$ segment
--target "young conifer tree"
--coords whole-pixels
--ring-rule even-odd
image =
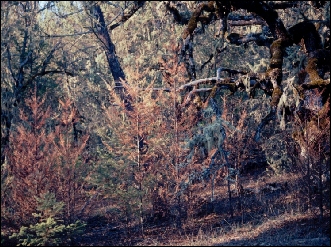
[[[38,97],[37,83],[36,82],[31,97],[26,100],[26,110],[20,109],[20,117],[21,121],[12,132],[10,136],[10,148],[8,152],[8,159],[10,168],[9,173],[12,179],[11,187],[12,205],[15,210],[15,219],[21,222],[33,223],[32,213],[35,213],[38,206],[37,198],[40,198],[50,192],[55,194],[57,201],[64,203],[67,210],[66,215],[66,220],[70,223],[75,203],[75,195],[81,185],[82,167],[78,171],[77,163],[89,136],[83,135],[75,140],[75,136],[73,132],[73,125],[78,121],[75,110],[71,105],[70,101],[59,102],[62,107],[60,116],[52,115],[50,106],[46,107],[47,94],[43,97]],[[60,123],[55,129],[52,125],[53,121]]]
[[[330,154],[331,141],[330,137],[331,133],[330,118],[330,101],[328,100],[321,108],[317,108],[321,103],[321,93],[317,90],[309,95],[306,100],[307,109],[302,112],[304,112],[303,116],[299,113],[297,113],[295,123],[298,125],[292,135],[294,140],[299,144],[298,151],[300,155],[297,159],[297,166],[294,166],[293,170],[301,176],[300,184],[301,190],[301,194],[306,199],[305,208],[308,212],[312,212],[317,207],[319,210],[319,216],[322,220],[325,210],[323,209],[328,209],[331,189],[330,182],[331,167],[330,165],[331,161]]]
[[[190,188],[189,175],[192,169],[188,160],[188,153],[187,142],[192,137],[195,126],[200,119],[200,115],[201,103],[197,102],[189,105],[182,104],[187,96],[182,97],[178,91],[178,87],[185,84],[187,75],[185,65],[176,63],[178,60],[177,55],[178,49],[175,45],[171,45],[167,48],[172,55],[167,60],[159,59],[164,69],[163,78],[166,84],[169,88],[169,92],[165,92],[160,98],[163,121],[161,122],[160,127],[163,132],[160,132],[159,139],[163,140],[160,155],[162,158],[159,162],[163,169],[160,171],[164,179],[161,185],[164,187],[158,187],[159,198],[164,198],[162,194],[166,195],[166,201],[171,206],[169,210],[171,215],[174,215],[177,228],[182,228],[182,219],[186,219],[187,215],[187,207],[189,203],[186,194]]]
[[[142,235],[144,232],[143,223],[146,209],[149,204],[149,196],[155,182],[155,178],[151,175],[155,168],[154,159],[155,155],[153,145],[150,141],[150,137],[153,137],[158,130],[157,120],[160,112],[159,110],[160,106],[156,103],[155,96],[153,93],[153,81],[149,86],[138,72],[131,72],[128,77],[131,82],[131,86],[124,84],[125,90],[130,96],[132,109],[128,110],[119,96],[111,91],[112,98],[114,102],[110,108],[106,110],[106,114],[109,120],[109,126],[111,130],[113,141],[111,145],[104,141],[105,145],[113,155],[118,163],[124,164],[125,168],[125,178],[120,179],[123,181],[116,186],[119,198],[130,200],[132,203],[133,212],[137,211]],[[130,198],[125,196],[131,194]],[[127,202],[124,206],[128,206]]]
[[[12,177],[12,187],[11,191],[13,207],[15,210],[15,219],[21,222],[29,221],[37,207],[37,203],[36,198],[55,187],[53,179],[54,171],[53,162],[56,155],[53,147],[54,133],[48,131],[46,127],[51,117],[50,107],[45,107],[46,94],[43,98],[37,96],[37,82],[35,84],[31,97],[26,100],[26,110],[20,109],[20,117],[21,121],[10,134],[10,148],[8,152],[8,159],[10,167],[9,173]]]
[[[84,198],[84,195],[79,195],[83,186],[83,178],[85,177],[88,170],[81,155],[89,138],[89,134],[78,134],[76,126],[80,119],[77,110],[69,99],[63,101],[59,100],[61,108],[61,112],[58,118],[58,124],[55,128],[54,148],[57,155],[55,163],[56,165],[55,169],[57,185],[57,196],[65,204],[66,212],[66,220],[69,224],[74,216],[74,210],[78,199]]]

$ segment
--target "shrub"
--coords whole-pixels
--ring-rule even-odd
[[[19,232],[14,234],[8,238],[14,239],[19,246],[57,246],[67,244],[71,244],[74,236],[82,232],[86,224],[78,220],[74,223],[67,225],[62,224],[63,221],[59,217],[63,209],[64,203],[56,201],[55,194],[47,192],[48,193],[42,194],[41,193],[41,197],[36,197],[38,204],[37,211],[38,209],[39,213],[33,213],[33,216],[39,220],[37,223],[28,227],[24,226],[21,227]]]

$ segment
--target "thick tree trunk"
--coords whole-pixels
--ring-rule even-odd
[[[107,59],[110,71],[113,77],[115,84],[115,91],[121,98],[125,104],[126,110],[131,111],[133,110],[131,104],[131,97],[127,95],[123,87],[123,83],[125,79],[125,75],[123,70],[121,66],[115,51],[115,46],[111,39],[105,21],[103,13],[99,5],[95,3],[89,7],[88,10],[93,17],[92,22],[92,30],[97,38],[101,43],[103,49],[104,49]]]
[[[120,79],[126,80],[125,79],[125,75],[122,69],[118,59],[116,55],[115,47],[108,32],[103,13],[99,5],[98,4],[94,4],[90,10],[91,13],[95,19],[93,23],[93,31],[96,36],[101,43],[106,55],[110,70],[116,84],[121,85]]]

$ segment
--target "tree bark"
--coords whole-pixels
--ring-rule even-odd
[[[113,77],[115,84],[115,91],[120,97],[124,101],[125,107],[128,112],[133,110],[131,103],[131,98],[126,92],[123,86],[123,82],[125,82],[125,75],[118,58],[116,54],[115,47],[114,43],[112,41],[106,25],[103,13],[99,5],[95,3],[87,7],[87,12],[93,17],[91,18],[92,24],[92,30],[95,35],[100,42],[105,52],[110,71]]]

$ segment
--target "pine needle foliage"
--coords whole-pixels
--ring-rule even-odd
[[[70,244],[75,235],[80,234],[84,229],[85,224],[83,222],[77,221],[76,222],[66,226],[62,222],[58,217],[63,210],[64,204],[61,202],[57,202],[54,193],[47,192],[47,193],[41,195],[41,197],[35,197],[38,203],[37,210],[38,213],[33,213],[33,216],[40,220],[34,225],[30,225],[29,227],[23,226],[21,227],[19,232],[12,235],[10,239],[16,240],[19,246],[56,246]]]
[[[86,133],[76,137],[74,133],[74,124],[78,122],[77,114],[70,101],[59,102],[62,107],[60,115],[51,114],[51,107],[45,107],[47,95],[38,98],[37,82],[32,92],[31,97],[26,100],[27,111],[20,110],[20,117],[22,121],[15,128],[10,137],[10,148],[8,152],[8,158],[9,168],[7,180],[11,181],[10,191],[13,199],[8,199],[8,205],[14,210],[14,217],[18,224],[36,222],[32,217],[32,213],[35,213],[39,204],[38,199],[48,192],[55,194],[56,199],[64,203],[67,211],[65,213],[68,223],[71,222],[75,205],[75,199],[78,195],[77,193],[82,186],[83,178],[87,170],[82,170],[84,161],[80,158],[89,136]],[[54,123],[58,124],[54,129]]]
[[[41,98],[37,96],[37,85],[36,83],[31,97],[25,101],[29,111],[20,110],[20,117],[22,121],[21,125],[17,125],[14,132],[11,132],[10,139],[10,149],[8,153],[8,158],[10,166],[9,174],[12,176],[12,206],[15,210],[16,219],[25,222],[30,218],[37,207],[37,201],[35,196],[39,196],[55,186],[51,179],[54,174],[53,160],[55,155],[53,147],[54,133],[48,132],[46,126],[51,117],[50,107],[44,108],[46,97]]]
[[[85,177],[87,176],[89,168],[84,163],[82,155],[90,135],[84,133],[78,134],[76,128],[76,124],[80,121],[77,110],[69,99],[63,101],[59,100],[61,111],[60,115],[58,118],[58,124],[55,128],[55,138],[53,142],[54,148],[57,155],[55,160],[56,168],[55,167],[57,190],[57,197],[66,204],[66,220],[70,223],[74,217],[74,211],[76,204],[76,198],[84,198],[84,196],[78,193],[83,186]]]
[[[149,139],[158,131],[158,124],[157,119],[159,119],[160,108],[154,98],[153,91],[148,89],[152,85],[148,85],[146,90],[141,90],[142,87],[146,86],[139,73],[135,72],[131,76],[131,81],[136,83],[132,86],[125,85],[125,89],[132,100],[131,104],[134,110],[130,111],[126,110],[123,102],[116,94],[112,94],[112,99],[114,99],[114,103],[106,112],[109,122],[110,134],[103,142],[113,156],[113,169],[118,174],[122,174],[121,183],[116,180],[112,180],[107,188],[114,184],[114,191],[121,200],[124,213],[136,213],[140,223],[143,234],[143,213],[148,202],[148,196],[155,184],[155,180],[152,175],[156,168],[154,163],[156,156],[153,146]],[[123,110],[126,114],[121,114]]]

